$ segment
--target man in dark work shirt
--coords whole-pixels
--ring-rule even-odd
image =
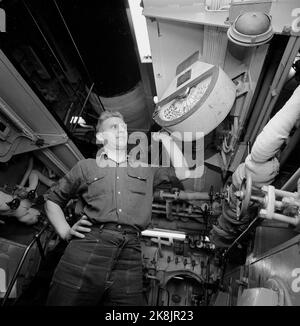
[[[142,289],[142,268],[140,238],[140,232],[150,225],[153,189],[162,180],[167,181],[174,176],[181,180],[189,177],[189,171],[185,160],[179,148],[174,143],[171,151],[168,145],[172,141],[169,135],[161,133],[155,133],[154,140],[162,142],[175,168],[154,167],[147,164],[135,164],[136,160],[132,157],[127,155],[127,127],[122,116],[119,112],[112,112],[106,111],[99,117],[96,138],[105,145],[98,153],[96,159],[88,159],[80,161],[55,185],[47,192],[45,206],[46,214],[59,236],[69,243],[53,275],[47,302],[48,305],[145,305]],[[62,209],[72,197],[80,196],[83,205],[82,218],[71,227],[67,222]]]

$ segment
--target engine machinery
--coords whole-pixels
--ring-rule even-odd
[[[152,206],[152,222],[148,229],[142,232],[142,251],[144,278],[144,293],[150,306],[267,305],[300,305],[299,265],[300,195],[299,153],[300,89],[299,82],[300,32],[297,0],[260,1],[208,0],[197,1],[175,0],[143,0],[141,5],[151,47],[151,57],[139,63],[141,80],[136,87],[125,94],[110,97],[98,96],[94,83],[82,83],[82,73],[67,61],[68,52],[62,43],[55,43],[48,23],[33,16],[40,11],[27,5],[22,9],[5,1],[1,13],[25,10],[44,42],[40,48],[32,38],[25,44],[10,39],[12,35],[3,28],[3,45],[0,49],[0,298],[2,306],[25,303],[35,282],[43,282],[43,291],[35,302],[43,302],[56,264],[46,265],[54,255],[56,263],[65,248],[47,221],[43,208],[43,194],[78,161],[96,153],[97,147],[93,136],[99,113],[108,108],[123,113],[129,127],[128,132],[163,130],[171,135],[183,151],[192,176],[182,182],[162,183],[154,194]],[[75,223],[80,211],[80,200],[72,199],[64,211],[69,223]],[[132,15],[127,4],[125,9],[134,41],[137,42],[132,25]],[[22,25],[19,21],[15,31],[21,33]]]

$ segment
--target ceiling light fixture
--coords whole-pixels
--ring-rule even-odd
[[[86,121],[81,117],[76,116],[72,116],[70,122],[70,123],[75,124],[78,120],[78,124],[81,125],[86,125]]]

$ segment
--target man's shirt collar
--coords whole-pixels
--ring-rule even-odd
[[[123,163],[128,162],[129,158],[130,160],[130,155],[126,154],[126,160],[121,161],[123,162],[118,162],[113,158],[110,156],[108,152],[106,152],[104,147],[103,147],[98,151],[97,156],[97,158],[96,159],[101,161],[103,160],[107,160],[109,159],[114,162],[118,164],[119,164]]]

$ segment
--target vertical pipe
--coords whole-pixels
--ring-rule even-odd
[[[257,134],[261,131],[263,127],[266,123],[269,118],[276,101],[285,81],[289,71],[291,67],[295,57],[299,50],[300,46],[300,37],[290,36],[288,43],[279,66],[277,70],[268,94],[263,106],[262,111],[265,112],[260,123],[255,125],[252,131],[250,141],[253,142]]]
[[[289,141],[289,142],[286,147],[282,152],[280,158],[280,165],[283,166],[283,165],[287,160],[291,153],[294,149],[300,140],[300,127],[297,128],[297,129]]]

